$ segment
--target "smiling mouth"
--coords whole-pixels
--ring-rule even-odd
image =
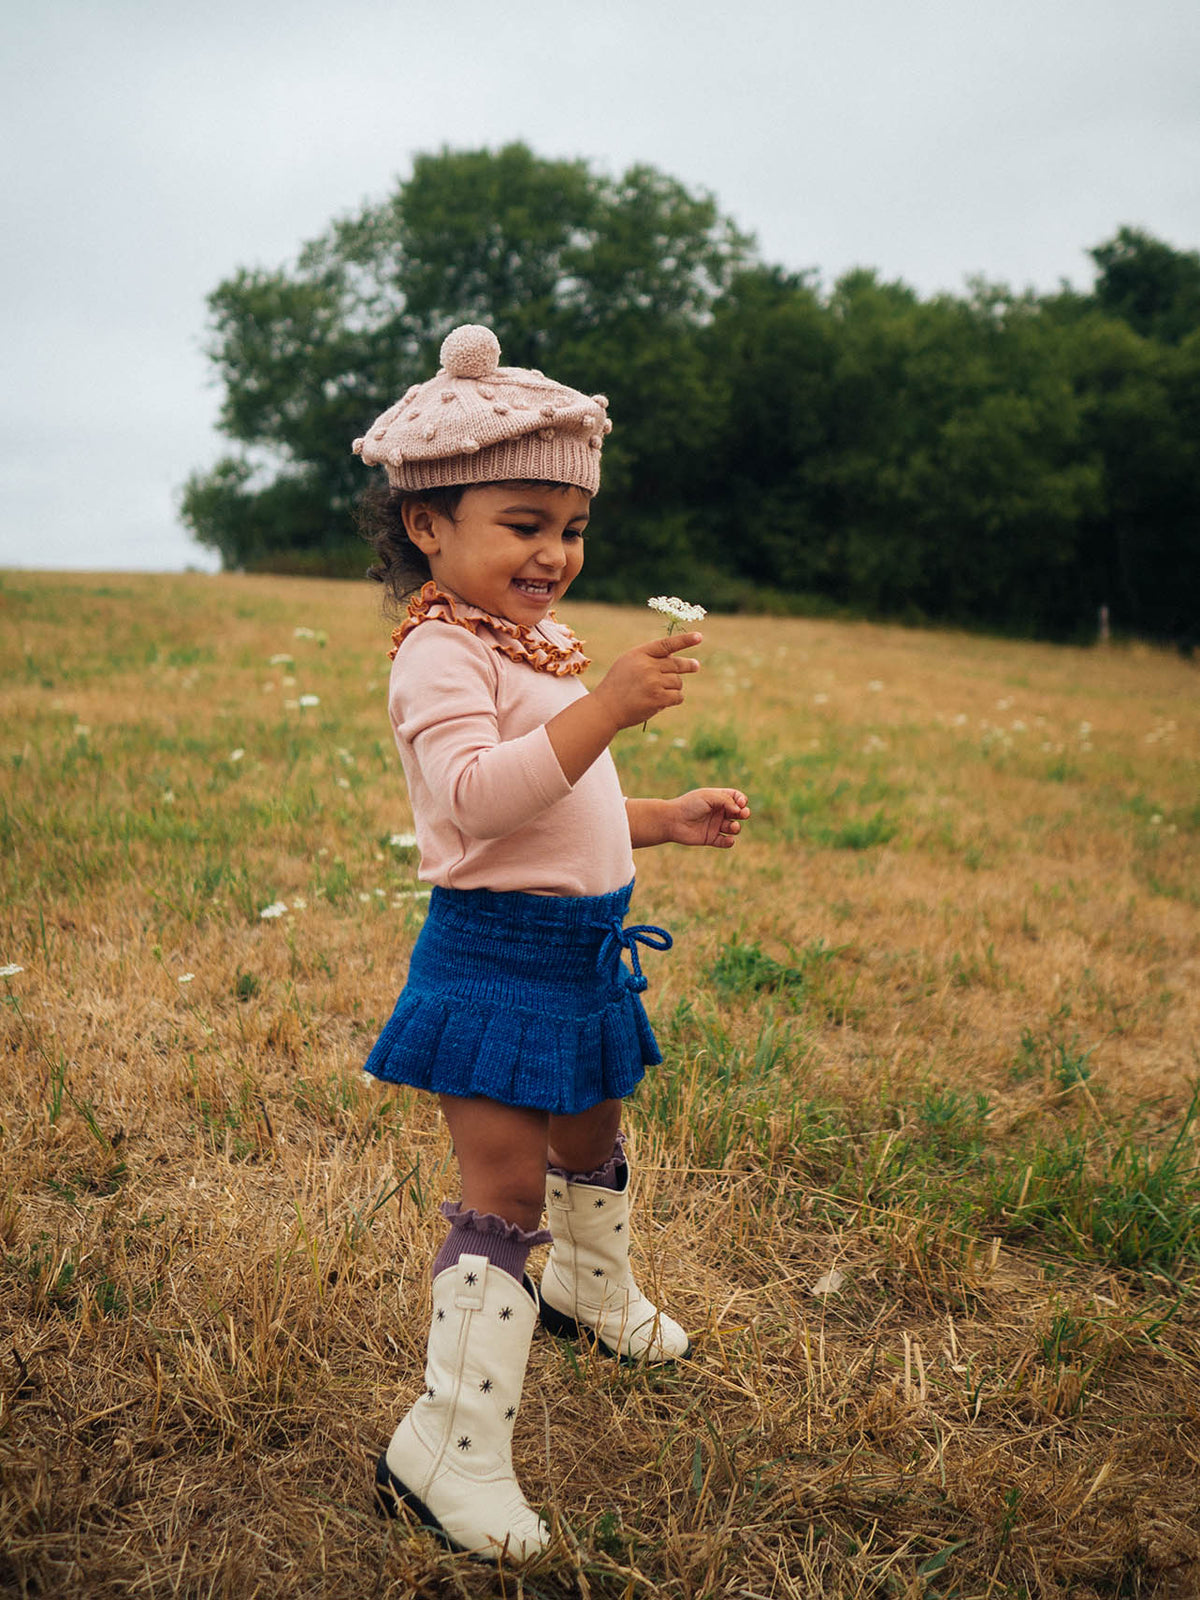
[[[520,592],[532,598],[539,599],[545,599],[551,596],[555,587],[553,583],[543,580],[536,580],[514,579],[513,584]]]

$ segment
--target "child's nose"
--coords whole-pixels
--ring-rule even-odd
[[[560,569],[565,563],[565,552],[561,541],[548,540],[539,545],[537,552],[537,558],[540,564],[547,568]]]

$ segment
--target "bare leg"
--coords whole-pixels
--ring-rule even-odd
[[[464,1210],[473,1209],[482,1215],[493,1214],[529,1232],[538,1229],[543,1211],[549,1116],[543,1111],[512,1107],[493,1100],[442,1095],[439,1099],[451,1136],[461,1176],[461,1202]]]
[[[549,1118],[549,1163],[568,1172],[590,1172],[603,1166],[611,1157],[621,1121],[622,1101],[617,1099],[603,1101],[583,1112],[572,1115],[556,1115]]]

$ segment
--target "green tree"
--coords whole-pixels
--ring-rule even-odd
[[[675,548],[680,534],[679,442],[704,425],[703,384],[693,334],[749,252],[751,242],[718,213],[715,201],[644,165],[609,179],[582,162],[550,161],[515,143],[498,151],[444,151],[417,157],[410,177],[386,200],[338,221],[301,251],[294,269],[238,272],[212,292],[210,354],[224,388],[219,426],[240,449],[187,481],[182,514],[201,542],[216,547],[231,566],[331,566],[363,560],[353,539],[351,507],[365,477],[348,444],[397,394],[432,371],[442,337],[458,321],[481,320],[496,329],[508,364],[551,367],[562,380],[609,393],[620,428],[606,453],[606,523],[625,534],[598,544],[589,566],[602,579],[628,566],[629,542]],[[657,509],[653,519],[641,511],[650,484]]]
[[[1200,252],[1177,250],[1145,231],[1125,225],[1113,238],[1088,252],[1098,268],[1093,297],[1098,308],[1126,322],[1142,336],[1175,345],[1200,327]]]

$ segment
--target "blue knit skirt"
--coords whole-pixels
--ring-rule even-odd
[[[662,1059],[639,995],[646,987],[636,946],[669,949],[671,937],[658,927],[623,927],[634,884],[595,898],[433,888],[427,918],[412,953],[406,985],[365,1066],[375,1077],[437,1093],[490,1099],[566,1115],[630,1093],[649,1066]],[[622,961],[622,951],[629,952],[631,968]]]

